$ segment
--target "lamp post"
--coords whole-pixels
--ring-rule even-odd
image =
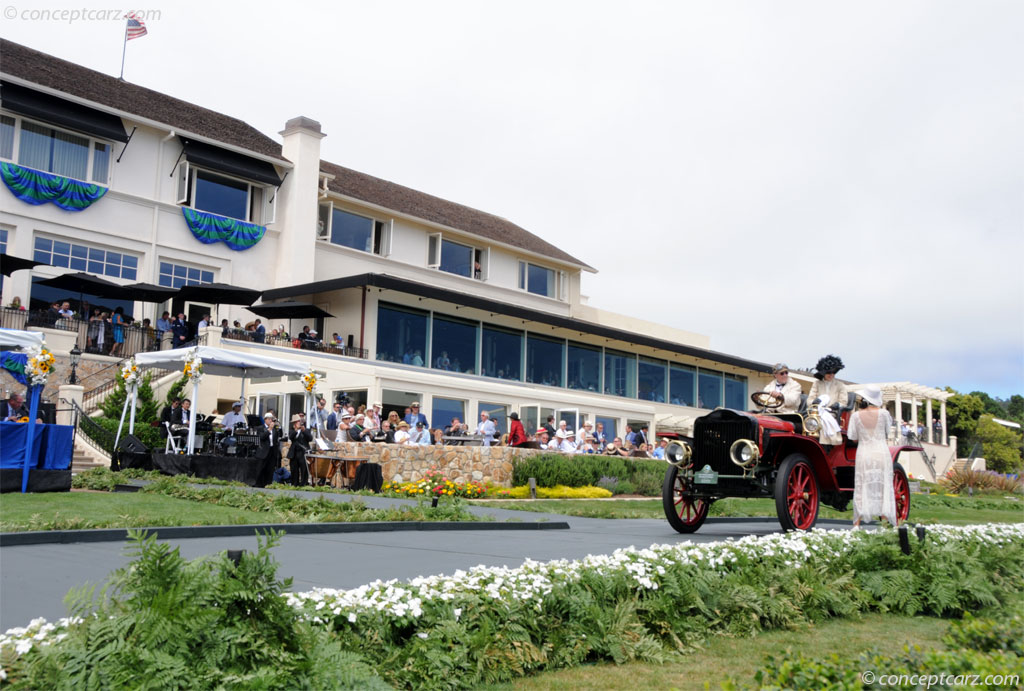
[[[76,343],[69,354],[71,367],[71,372],[69,377],[67,383],[71,385],[76,385],[78,382],[76,370],[82,354],[82,352]]]

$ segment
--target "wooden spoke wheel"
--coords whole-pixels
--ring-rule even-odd
[[[703,498],[695,498],[686,494],[692,488],[686,481],[680,469],[675,466],[668,466],[663,486],[663,507],[669,523],[678,533],[692,533],[699,529],[707,518],[711,502]]]
[[[898,463],[894,463],[894,475],[893,479],[896,508],[896,513],[898,521],[902,522],[908,519],[910,511],[910,494],[908,478],[904,468]]]
[[[777,514],[781,525],[785,531],[798,530],[810,530],[814,525],[818,516],[819,500],[819,491],[813,468],[805,456],[798,454],[792,454],[786,458],[780,466],[776,480],[775,494]]]

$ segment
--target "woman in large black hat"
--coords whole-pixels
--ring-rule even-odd
[[[835,378],[836,373],[845,367],[842,361],[838,356],[830,354],[820,359],[814,369],[815,380],[812,385],[807,400],[812,403],[827,396],[828,400],[827,407],[845,407],[847,403],[848,393],[846,385]],[[821,443],[834,445],[842,443],[842,437],[837,425],[826,425],[830,429],[822,431]]]

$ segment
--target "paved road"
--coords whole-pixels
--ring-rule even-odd
[[[306,590],[316,587],[352,588],[377,579],[409,579],[420,575],[447,574],[481,564],[492,566],[519,566],[527,557],[540,561],[609,553],[621,547],[692,541],[711,541],[751,534],[766,534],[780,530],[776,521],[709,522],[694,536],[679,535],[661,519],[591,519],[478,507],[471,510],[492,515],[497,519],[568,521],[571,530],[515,531],[452,531],[434,532],[412,531],[302,535],[285,536],[274,554],[281,564],[280,575],[294,578],[293,590]],[[62,600],[69,589],[86,583],[101,584],[112,570],[128,562],[122,542],[0,547],[0,630],[23,625],[38,615],[51,620],[67,615]],[[187,559],[228,549],[256,549],[256,537],[169,539]],[[360,496],[367,504],[383,506],[404,501]],[[345,495],[324,495],[343,502]]]

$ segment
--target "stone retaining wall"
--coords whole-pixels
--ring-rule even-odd
[[[415,482],[422,479],[424,472],[435,466],[450,480],[461,483],[470,481],[485,482],[510,487],[512,480],[512,462],[514,458],[540,454],[541,450],[494,446],[490,447],[474,446],[422,446],[345,442],[336,445],[335,454],[345,457],[365,457],[370,461],[381,465],[384,480],[394,482]]]

